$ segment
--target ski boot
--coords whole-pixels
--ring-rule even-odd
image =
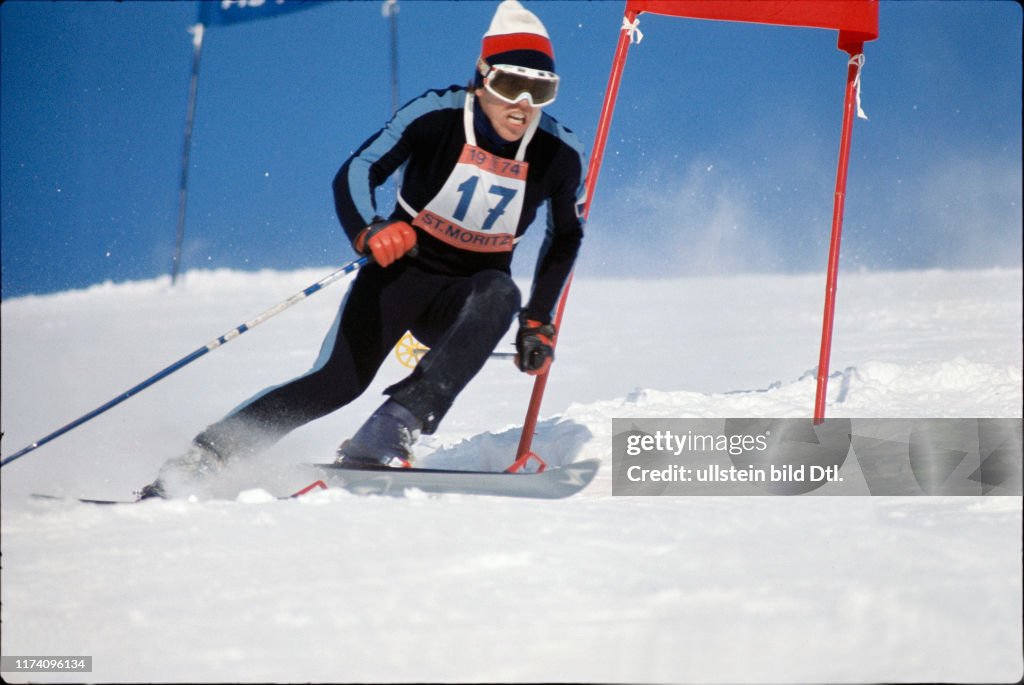
[[[181,486],[196,483],[212,473],[218,472],[223,468],[224,462],[223,458],[209,446],[198,442],[193,442],[189,450],[184,455],[170,459],[161,468],[156,480],[136,492],[138,501],[155,498],[169,498],[168,489],[176,490]]]
[[[168,496],[160,479],[158,479],[135,492],[136,497],[136,501],[142,501],[148,499],[167,499]]]
[[[343,466],[355,468],[410,468],[413,460],[412,447],[418,438],[423,423],[407,409],[390,398],[370,416],[351,439],[345,441],[338,449],[335,463]]]

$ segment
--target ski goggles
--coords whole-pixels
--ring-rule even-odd
[[[482,76],[485,89],[500,100],[514,105],[525,97],[533,107],[543,107],[553,102],[557,95],[559,76],[551,72],[512,65],[489,65],[482,59],[478,59],[478,68]]]

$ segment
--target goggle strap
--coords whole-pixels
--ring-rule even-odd
[[[524,161],[527,148],[531,141],[539,125],[541,119],[543,115],[539,112],[537,112],[520,142],[515,159],[520,162]]]

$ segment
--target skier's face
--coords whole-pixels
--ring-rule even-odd
[[[540,109],[536,107],[531,106],[528,100],[522,99],[514,104],[506,103],[483,88],[479,88],[474,91],[484,113],[488,118],[497,133],[506,141],[513,142],[521,139],[532,121],[539,115]]]

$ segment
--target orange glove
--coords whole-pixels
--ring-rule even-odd
[[[516,353],[514,361],[518,369],[530,375],[540,375],[547,372],[554,358],[554,339],[556,332],[554,324],[543,324],[537,321],[526,319],[521,315],[520,320],[520,326],[516,339]]]
[[[372,224],[361,232],[357,237],[354,243],[355,250],[361,254],[371,254],[376,262],[382,267],[388,266],[415,248],[417,240],[416,233],[411,225],[403,221],[392,221],[382,220]]]

